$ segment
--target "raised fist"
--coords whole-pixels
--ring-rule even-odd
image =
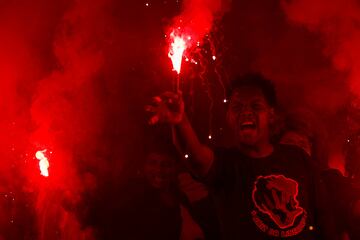
[[[152,113],[152,116],[149,121],[149,124],[166,123],[175,125],[180,123],[184,117],[184,104],[181,93],[166,92],[161,95],[153,98],[153,102],[151,105],[147,105],[145,108],[146,111]]]

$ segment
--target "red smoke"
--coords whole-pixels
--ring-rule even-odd
[[[164,20],[172,19],[167,34],[174,28],[180,27],[192,36],[194,47],[218,26],[218,21],[228,8],[228,2],[217,0],[184,0],[179,15],[176,1],[152,0],[148,6],[138,1],[95,0],[90,2],[85,0],[30,0],[8,1],[0,2],[0,107],[2,115],[0,119],[0,152],[2,160],[0,164],[0,189],[13,190],[28,193],[34,201],[29,205],[36,207],[41,236],[53,239],[52,234],[60,230],[66,240],[66,233],[75,236],[86,233],[79,231],[79,221],[69,209],[84,200],[81,193],[93,191],[96,186],[101,186],[102,190],[111,192],[105,182],[117,183],[123,181],[123,175],[133,173],[123,168],[134,170],[140,159],[147,127],[143,107],[150,97],[167,88],[169,70],[167,52],[168,46],[163,38]],[[344,129],[343,115],[336,120],[336,115],[347,103],[350,85],[354,93],[358,93],[359,60],[358,31],[354,22],[359,20],[358,7],[355,1],[349,1],[345,4],[338,1],[288,1],[282,6],[292,21],[288,21],[277,0],[232,1],[231,11],[227,12],[221,23],[224,29],[215,36],[216,62],[209,55],[208,71],[216,65],[221,67],[219,74],[225,78],[249,71],[258,71],[275,80],[280,94],[280,101],[287,109],[294,105],[309,106],[323,121],[327,132],[337,135]],[[207,90],[201,81],[195,81],[191,109],[196,130],[208,138],[208,110],[209,104],[208,93],[214,93],[214,102],[223,107],[223,90],[214,77],[204,71],[204,78],[210,82]],[[46,149],[54,153],[49,158],[49,178],[42,178],[39,173],[38,160],[34,158],[36,151]],[[220,127],[224,127],[221,111],[213,109],[214,122],[221,126],[213,129],[212,141],[219,141]],[[199,64],[182,72],[185,81],[199,80]],[[87,187],[84,175],[95,180]],[[350,81],[342,81],[348,73]],[[201,50],[210,49],[200,45]]]
[[[319,35],[324,45],[322,49],[324,55],[331,59],[334,69],[346,76],[344,81],[338,83],[339,85],[348,86],[354,98],[347,96],[351,103],[346,107],[350,110],[346,114],[347,122],[342,124],[342,141],[352,132],[360,129],[359,120],[359,113],[360,109],[359,105],[360,91],[360,30],[359,26],[360,18],[360,5],[359,1],[353,0],[346,1],[334,0],[330,1],[320,0],[313,1],[309,0],[291,0],[289,1],[282,1],[282,6],[289,20],[294,23],[300,26],[304,26],[310,31]],[[331,95],[323,96],[330,101],[334,99]],[[341,144],[337,149],[341,150]],[[339,159],[336,156],[331,159]],[[334,155],[340,155],[338,152]],[[325,80],[324,85],[327,85]],[[342,163],[336,163],[339,165]]]
[[[291,1],[283,1],[282,4],[287,15],[290,20],[298,24],[302,24],[312,31],[320,33],[325,45],[323,50],[325,55],[331,57],[334,65],[337,70],[345,72],[349,74],[350,87],[353,93],[360,97],[360,48],[359,44],[360,40],[360,30],[358,24],[360,20],[360,6],[359,1],[351,0],[345,2],[338,0],[327,1],[323,0],[309,1],[311,0],[293,0]]]
[[[0,15],[0,51],[0,87],[2,92],[0,96],[0,105],[2,116],[0,121],[1,137],[1,158],[5,160],[0,163],[1,178],[0,183],[0,191],[15,192],[15,199],[24,200],[18,197],[22,194],[29,194],[27,205],[36,209],[37,231],[40,239],[55,239],[58,233],[71,232],[73,238],[80,239],[77,234],[83,234],[79,227],[75,227],[78,220],[74,213],[65,208],[64,201],[73,207],[82,202],[80,195],[87,191],[83,184],[83,175],[89,174],[88,169],[94,169],[95,162],[99,170],[106,166],[103,147],[108,139],[103,138],[106,102],[101,92],[104,60],[103,52],[108,44],[108,37],[113,29],[105,10],[109,3],[105,1],[94,1],[90,4],[85,1],[25,1],[11,2],[1,2]],[[35,157],[36,152],[44,149],[53,152],[49,158],[50,165],[48,178],[43,178],[39,171],[39,162]],[[72,220],[72,224],[65,223]],[[95,170],[90,174],[96,174]]]
[[[198,46],[202,43],[204,37],[211,31],[216,19],[220,19],[229,6],[230,1],[226,0],[184,0],[182,4],[182,8],[181,12],[178,16],[173,19],[173,24],[168,31],[168,36],[174,35],[182,37],[186,43],[186,49],[192,48]],[[174,41],[171,37],[170,42]]]
[[[191,35],[194,41],[201,41],[204,36],[211,31],[215,19],[222,16],[225,11],[228,7],[228,2],[221,0],[183,0],[182,10],[179,16],[174,19],[174,23],[175,27],[182,27],[183,31]]]

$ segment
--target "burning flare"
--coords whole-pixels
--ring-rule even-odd
[[[37,151],[35,156],[39,161],[39,165],[40,171],[42,176],[47,177],[49,176],[48,167],[49,169],[49,163],[48,159],[45,155],[46,150],[41,150],[43,151]]]
[[[172,41],[170,45],[170,49],[168,55],[172,62],[173,68],[173,70],[177,72],[177,74],[180,74],[181,69],[181,65],[184,52],[186,50],[187,46],[185,38],[182,36],[177,35],[174,31],[170,34],[170,37]]]

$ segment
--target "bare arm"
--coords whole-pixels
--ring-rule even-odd
[[[173,131],[173,139],[174,143],[180,152],[184,154],[189,152],[190,156],[188,159],[184,158],[184,162],[187,167],[195,174],[201,177],[206,176],[214,160],[214,155],[212,150],[207,146],[201,143],[186,116],[185,115],[182,122],[172,127]]]
[[[206,176],[214,160],[214,155],[212,150],[207,146],[201,143],[186,116],[184,109],[184,104],[181,93],[177,94],[168,92],[160,96],[154,98],[154,105],[146,107],[146,110],[153,113],[153,115],[149,122],[150,124],[165,123],[172,125],[173,139],[176,146],[183,154],[187,153],[191,156],[188,158],[182,158],[185,164],[192,172],[201,177]]]

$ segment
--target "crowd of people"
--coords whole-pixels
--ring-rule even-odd
[[[15,207],[11,196],[0,196],[2,209],[1,226],[10,226],[0,230],[0,239],[49,239],[56,239],[127,239],[140,240],[144,239],[171,240],[262,239],[301,239],[360,240],[360,132],[355,132],[344,141],[345,173],[326,167],[327,154],[321,146],[322,140],[319,136],[317,128],[311,125],[308,119],[304,119],[301,111],[287,113],[280,124],[277,115],[278,104],[274,85],[271,81],[258,74],[249,74],[234,80],[229,91],[229,103],[226,116],[227,122],[236,140],[234,146],[212,148],[200,142],[186,115],[185,106],[181,93],[168,92],[155,98],[151,105],[145,107],[152,115],[148,122],[153,125],[162,123],[169,126],[173,141],[164,143],[158,139],[148,144],[140,167],[135,175],[120,183],[103,182],[103,186],[96,186],[95,175],[88,171],[84,172],[84,196],[79,197],[80,202],[68,201],[66,197],[54,195],[49,202],[59,205],[58,209],[51,207],[50,211],[61,212],[61,226],[55,226],[54,230],[48,228],[40,233],[35,230],[28,232],[27,238],[15,237],[14,233],[19,234],[6,216],[19,216],[12,212]],[[69,231],[60,229],[74,229]]]

